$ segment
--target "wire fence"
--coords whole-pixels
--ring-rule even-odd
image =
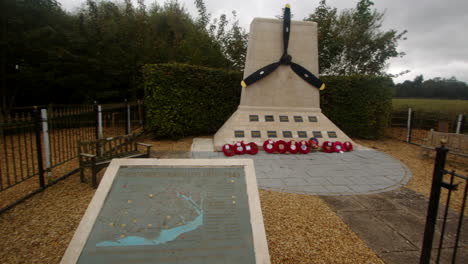
[[[144,121],[144,106],[142,102],[125,103],[119,104],[97,105],[54,105],[35,107],[25,107],[14,109],[9,116],[0,119],[0,209],[0,213],[12,207],[18,203],[64,178],[78,171],[78,141],[88,141],[103,138],[142,132]]]
[[[391,121],[386,131],[386,136],[405,141],[408,143],[419,145],[424,144],[430,130],[447,133],[468,134],[468,124],[466,115],[462,114],[452,116],[448,116],[439,112],[429,112],[415,111],[410,108],[405,111],[396,111],[392,113]]]

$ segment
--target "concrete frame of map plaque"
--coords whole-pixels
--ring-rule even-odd
[[[236,263],[238,259],[243,259],[242,263],[270,264],[270,260],[260,203],[253,161],[249,159],[226,160],[202,159],[114,159],[109,166],[62,259],[60,264],[91,263]],[[115,229],[108,233],[109,228],[124,228],[111,219],[115,215],[105,213],[119,211],[125,207],[126,216],[154,208],[157,216],[162,216],[164,227],[156,231],[159,236],[148,239],[139,237],[140,234],[148,235],[139,226],[137,236],[119,236],[124,238],[115,238]],[[156,181],[162,185],[172,183],[172,189],[161,186],[154,189],[150,181]],[[155,194],[145,194],[146,187],[150,190],[160,189],[165,191]],[[171,225],[171,221],[180,218],[180,223],[173,228],[165,225]],[[226,190],[239,191],[238,197],[228,194]],[[219,199],[227,199],[226,207],[219,205]],[[142,197],[146,199],[159,197],[164,203],[157,200],[145,201]],[[134,186],[138,186],[138,193],[131,190]],[[171,213],[173,217],[164,217],[165,213]],[[185,204],[185,208],[180,207],[176,202]],[[173,204],[162,208],[160,204]],[[191,182],[184,185],[177,181],[177,177],[182,183]],[[133,201],[125,199],[136,196]],[[205,194],[196,190],[207,190]],[[140,243],[150,240],[151,244]],[[163,197],[173,197],[168,201]],[[216,233],[212,228],[220,228]],[[163,232],[166,238],[161,240]],[[144,207],[148,203],[153,206]],[[105,211],[110,207],[113,211]],[[106,240],[95,244],[102,239]],[[120,206],[123,200],[124,205]]]

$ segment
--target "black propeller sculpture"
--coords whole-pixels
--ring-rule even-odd
[[[270,64],[256,71],[246,78],[241,82],[242,87],[245,87],[265,77],[269,74],[277,69],[281,65],[290,65],[291,69],[299,76],[305,81],[321,90],[325,90],[325,84],[313,74],[303,67],[297,64],[292,62],[292,57],[287,53],[288,49],[288,44],[289,40],[291,20],[290,6],[291,5],[287,4],[284,11],[283,24],[283,41],[284,47],[283,54],[278,62]]]

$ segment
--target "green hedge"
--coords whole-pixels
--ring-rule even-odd
[[[155,65],[147,65],[143,67],[145,94],[145,104],[147,108],[147,128],[158,137],[178,138],[206,134],[214,134],[236,109],[239,103],[241,90],[239,83],[242,77],[242,73],[181,64],[159,64]],[[327,89],[321,92],[321,107],[325,115],[329,118],[351,137],[364,138],[377,138],[383,135],[383,130],[387,126],[391,111],[391,88],[393,84],[392,79],[385,77],[363,76],[324,76],[320,78],[327,84]]]
[[[388,124],[392,109],[392,104],[391,106],[393,81],[387,77],[356,75],[354,76],[324,76],[320,78],[328,85],[325,90],[321,92],[321,107],[324,114],[329,118],[349,136],[352,137],[371,139],[381,137],[384,133],[384,129]]]
[[[158,137],[178,138],[189,136],[215,133],[236,109],[239,104],[241,90],[240,83],[243,73],[181,64],[156,64],[154,65],[145,65],[143,69],[146,111],[147,115],[147,129]]]

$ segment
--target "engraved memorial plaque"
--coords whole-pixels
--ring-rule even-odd
[[[258,122],[259,120],[259,116],[257,115],[249,115],[249,121],[252,122]]]
[[[251,131],[251,137],[254,138],[260,138],[261,136],[261,132],[257,130],[258,131]]]
[[[62,263],[161,263],[169,264],[182,263],[202,264],[219,263],[270,263],[264,233],[263,220],[252,225],[252,219],[257,218],[259,213],[261,218],[255,174],[247,170],[247,166],[254,166],[251,160],[227,161],[222,162],[198,160],[202,165],[173,165],[179,161],[170,161],[165,165],[163,160],[157,160],[158,165],[150,165],[155,161],[148,159],[136,162],[123,159],[110,164],[125,163],[107,171],[63,258]],[[185,164],[195,164],[196,160],[186,160]],[[139,162],[146,165],[134,165]]]
[[[335,131],[328,131],[327,133],[329,138],[337,138],[337,135]]]
[[[288,116],[280,116],[280,122],[289,122]]]
[[[244,131],[240,130],[236,130],[234,133],[236,138],[243,138],[244,136]]]
[[[303,120],[302,116],[294,116],[294,121],[297,122],[303,122]]]
[[[265,115],[265,121],[268,122],[274,122],[274,118],[273,115]]]
[[[317,122],[317,117],[315,116],[308,116],[309,122]]]
[[[290,131],[283,131],[283,137],[286,138],[292,138],[292,132]]]
[[[318,138],[322,138],[322,134],[321,131],[313,131],[313,137]]]
[[[301,138],[307,138],[307,132],[305,131],[298,131],[297,134],[298,132],[298,137]]]
[[[276,138],[277,136],[277,132],[275,131],[267,131],[267,134],[268,138]]]

